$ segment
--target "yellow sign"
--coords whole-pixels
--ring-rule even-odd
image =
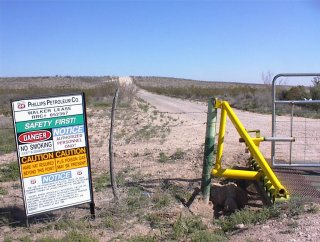
[[[22,171],[22,177],[25,178],[27,177],[40,175],[55,172],[56,170],[56,164],[55,159],[48,159],[50,160],[46,160],[32,163],[23,164],[21,165]]]
[[[86,153],[86,147],[77,148],[68,150],[53,152],[42,154],[30,156],[23,157],[20,159],[21,165],[22,177],[24,178],[61,171],[84,167],[88,166],[87,158]]]
[[[57,171],[61,171],[78,168],[87,166],[87,161],[86,154],[82,154],[84,155],[78,155],[61,158],[57,158],[56,161],[56,165]]]

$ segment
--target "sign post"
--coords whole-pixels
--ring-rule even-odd
[[[85,106],[85,94],[77,94],[61,96],[27,99],[12,101],[12,110],[16,141],[21,183],[23,195],[25,210],[27,218],[30,216],[54,210],[85,203],[90,203],[90,211],[93,218],[95,217],[91,173]]]

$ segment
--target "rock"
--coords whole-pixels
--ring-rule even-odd
[[[216,183],[211,186],[210,200],[213,202],[215,209],[222,209],[226,212],[232,212],[245,206],[248,200],[246,192],[244,191],[235,184],[231,183],[224,185],[218,184]]]
[[[228,212],[232,212],[238,209],[238,206],[236,201],[234,197],[228,196],[230,197],[227,197],[224,203],[224,211]]]
[[[235,225],[235,228],[240,229],[241,229],[245,228],[245,225],[243,224],[239,224]]]
[[[284,213],[280,215],[280,219],[281,217],[283,219],[288,217],[287,214]]]
[[[2,231],[5,233],[7,233],[11,231],[10,227],[6,226],[4,226],[3,228],[2,226]]]

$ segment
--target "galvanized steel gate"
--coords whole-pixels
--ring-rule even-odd
[[[292,77],[319,77],[320,73],[307,73],[299,74],[280,74],[275,76],[272,83],[273,106],[272,107],[272,137],[274,138],[272,141],[271,151],[272,167],[320,167],[320,125],[319,110],[320,100],[313,100],[305,98],[302,100],[278,100],[276,96],[276,82],[278,78],[285,77],[285,78]],[[284,111],[289,112],[292,114],[281,115]]]

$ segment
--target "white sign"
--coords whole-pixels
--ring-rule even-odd
[[[38,142],[33,143],[29,144],[25,144],[19,145],[18,146],[19,157],[21,157],[33,155],[37,154],[46,153],[54,151],[53,141],[51,139],[50,141]]]
[[[73,95],[71,96],[63,96],[59,97],[47,98],[23,100],[16,101],[12,103],[13,111],[16,112],[27,110],[41,110],[45,108],[56,107],[62,107],[79,104],[82,105],[82,95]]]
[[[57,209],[90,202],[91,213],[94,212],[90,164],[88,148],[88,139],[86,129],[86,117],[84,107],[84,94],[76,94],[57,97],[53,97],[34,99],[25,99],[12,102],[12,108],[20,169],[21,182],[24,198],[24,202],[27,216],[33,215]]]
[[[73,148],[84,147],[85,145],[85,140],[84,125],[78,125],[80,126],[76,126],[57,128],[53,129],[53,138],[55,149],[56,151],[60,150],[64,150]]]
[[[80,105],[68,106],[57,107],[49,108],[44,108],[28,110],[22,109],[24,111],[17,111],[15,116],[16,122],[31,120],[45,119],[54,117],[67,116],[81,114],[83,113],[82,107],[81,103]]]
[[[89,173],[87,167],[60,172],[26,178],[24,179],[25,189],[26,206],[27,214],[31,215],[62,208],[74,205],[79,204],[79,200],[83,202],[91,202],[90,194],[89,179],[88,175]]]

